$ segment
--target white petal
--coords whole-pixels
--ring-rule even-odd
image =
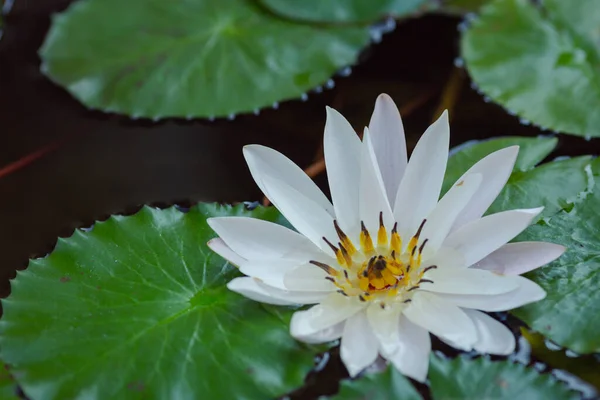
[[[472,174],[458,181],[444,196],[428,216],[421,235],[421,244],[426,238],[427,242],[425,251],[433,254],[437,251],[448,234],[456,218],[464,208],[480,185],[482,177],[480,174]]]
[[[393,206],[399,185],[405,170],[407,163],[407,151],[404,130],[399,111],[392,99],[386,94],[382,94],[377,97],[374,111],[369,124],[369,129],[371,133],[371,140],[380,172],[382,177],[389,203]]]
[[[515,336],[512,333],[505,325],[486,314],[475,310],[464,309],[464,311],[473,321],[477,331],[478,339],[473,348],[480,353],[486,353],[500,355],[508,355],[514,351],[516,344]]]
[[[377,359],[378,353],[378,342],[368,322],[364,312],[359,312],[348,319],[345,324],[341,342],[340,355],[351,377],[355,377],[360,372],[370,365]]]
[[[225,243],[221,238],[214,238],[207,243],[208,247],[220,256],[225,259],[229,262],[239,267],[243,262],[248,261],[236,253],[228,246]]]
[[[473,266],[475,268],[492,271],[500,274],[511,275],[519,275],[528,272],[553,261],[562,255],[566,249],[565,247],[554,243],[538,242],[520,242],[506,244],[483,259]]]
[[[519,151],[519,146],[512,146],[492,153],[482,159],[470,168],[458,181],[462,180],[467,176],[473,174],[483,174],[483,179],[479,191],[475,194],[467,206],[457,219],[452,229],[455,230],[466,223],[470,222],[482,216],[490,206],[503,188],[511,174]]]
[[[336,238],[337,235],[334,228],[333,219],[324,209],[284,182],[273,178],[265,177],[263,180],[274,197],[270,199],[277,208],[296,229],[324,251],[333,254],[322,238]]]
[[[381,354],[385,356],[390,355],[398,351],[400,346],[399,329],[400,328],[399,321],[401,313],[401,307],[390,307],[382,308],[375,303],[367,308],[366,314],[370,325],[378,341]]]
[[[320,331],[317,332],[311,335],[301,336],[296,336],[296,339],[306,343],[313,344],[326,343],[340,338],[342,335],[345,323],[344,321]]]
[[[442,245],[456,249],[463,254],[467,266],[471,266],[512,239],[526,228],[531,222],[543,209],[543,207],[533,209],[513,210],[498,213],[470,222],[448,236]]]
[[[241,272],[248,276],[258,279],[268,285],[273,287],[285,290],[289,290],[292,288],[287,288],[284,283],[284,277],[286,273],[298,267],[298,262],[291,260],[275,259],[273,260],[250,260],[242,263],[239,267]]]
[[[518,276],[512,277],[519,281],[519,287],[513,291],[497,295],[488,296],[484,295],[468,295],[446,294],[436,294],[439,298],[452,303],[460,307],[476,309],[489,312],[504,311],[520,307],[527,304],[541,300],[546,296],[546,292],[537,284],[525,278]]]
[[[345,320],[365,307],[363,303],[354,298],[346,297],[337,293],[330,295],[319,304],[307,310],[296,312],[293,316],[290,325],[290,331],[292,336],[298,338],[304,337],[315,334],[315,333],[333,326]]]
[[[330,190],[336,217],[341,228],[353,238],[355,232],[358,232],[359,226],[358,180],[360,179],[360,167],[361,141],[352,127],[340,113],[333,109],[327,107],[327,118],[324,136],[324,153]]]
[[[433,266],[434,265],[440,268],[456,268],[465,267],[465,263],[464,258],[462,254],[456,250],[448,247],[442,247],[431,257],[423,257],[422,263],[423,267]],[[428,255],[428,252],[424,252],[425,255]]]
[[[401,373],[420,382],[425,382],[429,364],[429,355],[431,351],[431,339],[428,331],[413,323],[405,317],[401,316],[399,322],[399,349],[393,354],[385,356]]]
[[[425,282],[420,284],[421,289],[426,291],[438,293],[461,294],[492,295],[500,294],[512,291],[519,287],[519,281],[510,276],[498,275],[493,272],[475,269],[463,268],[438,268],[427,271],[423,278],[434,281],[434,283]]]
[[[448,340],[461,346],[460,348],[471,348],[477,340],[477,334],[474,324],[466,314],[458,307],[433,294],[420,291],[413,295],[412,301],[404,311],[404,315],[412,322],[420,326],[434,334]]]
[[[271,287],[263,283],[256,279],[248,277],[241,277],[233,279],[226,286],[231,290],[253,300],[264,303],[278,305],[311,304],[318,303],[328,296],[329,292],[310,292],[288,291]]]
[[[318,259],[324,255],[321,250],[305,237],[289,229],[277,224],[254,218],[240,217],[216,217],[207,219],[209,225],[231,249],[245,259],[252,260],[277,259],[282,258],[302,263],[314,259]]]
[[[251,173],[258,186],[265,195],[269,198],[268,187],[265,186],[262,180],[263,176],[270,176],[285,182],[320,206],[333,216],[335,215],[330,201],[311,179],[293,162],[284,155],[273,149],[259,145],[248,145],[244,146],[243,153]]]
[[[359,206],[360,220],[364,222],[368,231],[373,235],[376,240],[379,223],[379,214],[382,213],[384,225],[390,229],[393,224],[393,216],[380,173],[377,164],[372,146],[368,129],[365,128],[363,140],[359,197]]]
[[[284,286],[289,290],[312,291],[333,291],[338,288],[329,280],[325,279],[328,275],[326,272],[312,264],[307,264],[305,265],[298,266],[286,272],[283,279]]]
[[[448,158],[449,138],[448,112],[445,111],[440,118],[429,127],[418,142],[410,158],[403,178],[400,184],[393,209],[395,219],[398,223],[398,232],[403,239],[410,237],[415,233],[422,221],[433,209],[438,201]]]

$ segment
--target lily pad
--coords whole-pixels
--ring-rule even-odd
[[[530,272],[526,276],[536,282],[546,290],[548,296],[543,300],[512,311],[515,315],[556,343],[579,353],[600,352],[600,318],[600,290],[600,216],[598,212],[600,208],[600,179],[596,178],[596,188],[583,199],[562,210],[552,217],[541,221],[527,229],[517,240],[528,241],[546,241],[564,245],[567,249],[566,253],[556,261],[545,267]]]
[[[326,0],[259,0],[263,5],[279,15],[292,19],[304,21],[330,23],[372,22],[387,16],[398,18],[412,14],[429,5],[427,0]]]
[[[240,215],[279,221],[281,216],[274,208],[246,211],[242,205],[234,208],[201,203],[185,214],[175,208],[160,210],[146,207],[133,216],[116,216],[96,224],[91,231],[76,231],[69,239],[60,239],[54,251],[47,258],[32,260],[25,271],[19,272],[12,284],[12,295],[3,301],[4,315],[0,321],[0,351],[2,359],[11,365],[11,371],[27,395],[35,399],[146,399],[161,398],[184,399],[252,399],[277,397],[300,385],[312,364],[313,349],[294,340],[289,334],[288,325],[292,309],[266,307],[228,290],[224,284],[239,274],[237,269],[209,250],[205,243],[215,235],[205,222],[208,216]]]
[[[507,361],[500,361],[494,362],[486,358],[471,359],[460,357],[451,360],[432,355],[430,361],[429,375],[432,398],[436,400],[467,399],[488,399],[501,400],[526,399],[531,400],[562,399],[577,399],[578,397],[563,384],[547,374],[542,375],[533,368],[528,368],[523,365]],[[405,378],[391,366],[383,373],[376,373],[367,375],[355,381],[346,381],[342,383],[339,395],[333,398],[337,400],[358,400],[367,399],[371,400],[398,399],[423,399]]]
[[[0,361],[0,399],[7,400],[18,400],[17,389],[18,391],[17,385],[14,379],[10,373],[7,365]]]
[[[600,47],[598,26],[600,26],[600,9],[596,0],[583,0],[571,2],[562,0],[543,0],[540,6],[529,0],[494,0],[482,8],[480,17],[471,22],[471,26],[465,31],[461,41],[461,51],[468,70],[473,80],[485,94],[519,116],[540,126],[561,132],[590,137],[600,136],[600,115],[597,111],[600,107]]]
[[[436,356],[431,356],[429,375],[433,399],[438,400],[463,399],[483,399],[506,400],[522,399],[533,400],[562,399],[578,399],[579,397],[562,383],[557,381],[548,374],[541,374],[534,369],[508,361],[492,361],[486,358],[470,359],[459,357],[452,360],[442,359]]]
[[[159,0],[81,0],[75,2],[64,12],[54,17],[51,28],[40,51],[43,72],[88,107],[139,117],[157,118],[172,117],[222,117],[237,113],[251,112],[283,100],[301,97],[310,89],[325,83],[338,69],[356,62],[359,53],[369,42],[368,28],[359,27],[310,26],[280,19],[248,0],[202,0],[171,2]]]
[[[334,398],[337,400],[362,400],[366,399],[373,400],[386,400],[391,399],[414,400],[421,400],[422,397],[412,385],[409,380],[396,369],[390,366],[384,372],[367,374],[356,380],[345,380],[341,382],[339,394]]]

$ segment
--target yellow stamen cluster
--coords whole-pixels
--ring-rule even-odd
[[[419,239],[425,220],[421,224],[417,232],[410,239],[404,250],[402,246],[402,239],[397,231],[397,224],[391,229],[389,236],[384,224],[381,212],[380,214],[376,248],[367,227],[361,221],[361,230],[359,238],[360,252],[334,220],[334,226],[339,239],[337,246],[325,237],[322,238],[334,252],[338,266],[332,266],[316,261],[310,262],[323,269],[329,275],[325,277],[336,285],[340,294],[347,296],[358,296],[361,301],[398,297],[401,293],[403,302],[409,302],[410,298],[406,299],[407,294],[419,288],[421,283],[434,283],[430,280],[422,279],[423,275],[426,271],[438,267],[432,266],[422,268],[421,263],[422,253],[428,239],[423,240],[419,246]]]

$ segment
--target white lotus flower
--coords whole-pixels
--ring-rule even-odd
[[[210,218],[208,223],[220,237],[208,243],[213,250],[237,266],[248,276],[234,279],[227,285],[230,289],[256,301],[278,305],[317,304],[311,308],[294,313],[291,323],[291,335],[308,343],[325,342],[341,338],[341,357],[352,377],[371,364],[380,354],[406,375],[420,381],[426,380],[431,346],[429,332],[456,348],[495,354],[510,354],[515,348],[515,338],[507,327],[481,311],[503,311],[543,299],[546,293],[538,285],[518,275],[552,261],[563,253],[564,247],[555,244],[538,242],[505,244],[529,225],[543,208],[513,210],[482,217],[507,181],[517,157],[518,146],[509,147],[488,155],[464,174],[438,202],[448,158],[449,130],[447,112],[428,128],[417,144],[408,163],[403,127],[399,113],[390,96],[381,95],[377,100],[373,115],[362,141],[341,114],[328,107],[324,139],[324,151],[333,205],[301,169],[279,152],[259,145],[245,146],[244,154],[253,177],[263,192],[295,228],[296,232],[279,225],[256,219],[237,217]]]

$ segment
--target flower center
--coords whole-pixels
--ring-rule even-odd
[[[329,265],[316,261],[309,261],[327,272],[327,279],[334,283],[338,288],[338,293],[347,296],[356,296],[362,301],[379,301],[384,308],[384,300],[410,302],[413,291],[420,288],[421,284],[434,282],[422,277],[429,270],[438,267],[433,265],[425,268],[421,265],[421,258],[428,239],[424,239],[418,247],[420,234],[426,221],[424,219],[414,236],[409,239],[407,246],[403,247],[402,239],[397,231],[397,223],[388,234],[383,222],[382,214],[380,212],[376,246],[370,234],[362,222],[358,249],[350,239],[340,228],[335,220],[334,224],[339,240],[337,246],[323,236],[323,239],[334,252],[337,260],[337,265]]]

